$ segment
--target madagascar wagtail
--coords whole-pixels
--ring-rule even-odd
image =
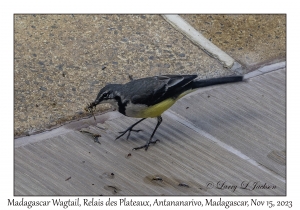
[[[145,145],[134,148],[135,150],[143,148],[147,150],[150,144],[156,143],[156,141],[151,141],[157,129],[162,122],[161,114],[175,103],[179,99],[198,88],[227,83],[238,82],[243,80],[243,76],[233,76],[200,80],[194,80],[198,75],[163,75],[161,76],[156,76],[133,80],[125,84],[109,84],[102,88],[98,94],[95,101],[89,104],[89,106],[85,109],[91,112],[96,105],[103,103],[109,103],[115,107],[122,114],[129,117],[142,118],[124,131],[115,139],[119,138],[128,132],[127,140],[129,138],[131,130],[137,132],[142,131],[132,129],[139,123],[148,118],[157,118],[157,123],[151,136]]]

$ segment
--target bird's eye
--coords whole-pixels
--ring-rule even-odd
[[[103,94],[103,98],[107,98],[108,97],[108,93],[106,92],[104,93]]]

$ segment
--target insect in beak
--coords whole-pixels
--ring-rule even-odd
[[[94,116],[94,111],[96,108],[95,109],[96,106],[94,102],[90,103],[89,104],[88,102],[87,107],[84,108],[86,112],[92,113],[93,116],[95,121],[96,121],[95,114]]]

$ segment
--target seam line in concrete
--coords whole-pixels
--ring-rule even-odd
[[[51,138],[71,132],[75,130],[79,130],[82,126],[78,124],[83,124],[84,126],[82,127],[86,127],[93,124],[89,123],[89,121],[90,121],[94,122],[92,117],[86,117],[78,120],[71,121],[63,125],[46,130],[42,132],[34,133],[29,136],[24,136],[15,138],[14,141],[14,148],[16,148],[30,144],[38,142]],[[107,120],[111,120],[119,117],[123,115],[116,111],[110,112],[112,111],[108,112],[102,113],[95,115],[97,119],[96,123],[100,123],[105,121]]]
[[[164,114],[198,133],[204,136],[217,144],[226,150],[236,155],[245,160],[251,164],[257,167],[275,177],[281,181],[285,183],[285,179],[279,175],[267,168],[263,166],[238,150],[227,144],[226,144],[213,136],[197,127],[191,122],[185,118],[180,115],[175,113],[168,109]],[[56,135],[63,135],[73,130],[67,129],[63,126],[56,128],[38,134],[32,135],[28,137],[23,137],[15,139],[14,146],[16,148],[29,144],[38,142],[55,136]],[[286,66],[286,62],[277,63],[262,67],[256,70],[245,75],[246,79],[252,78],[260,75],[284,68]],[[108,120],[112,117],[104,117]],[[106,115],[110,115],[110,113],[105,113]],[[78,121],[86,120],[87,119],[82,119]],[[199,91],[195,91],[195,95],[196,93]],[[116,117],[115,115],[112,119]],[[204,90],[207,91],[208,89]]]
[[[262,75],[273,71],[279,70],[285,67],[286,65],[286,61],[277,63],[262,67],[254,71],[248,73],[244,75],[244,81],[248,79],[250,79],[254,77]],[[192,92],[186,96],[184,97],[187,97],[200,93],[212,90],[219,87],[220,86],[210,86],[206,87],[200,88]],[[222,84],[225,85],[232,85],[230,84]]]
[[[246,161],[262,170],[262,171],[266,172],[284,183],[285,183],[285,179],[273,171],[262,165],[248,156],[244,154],[240,151],[225,143],[208,133],[201,129],[197,127],[191,122],[185,118],[184,119],[181,115],[177,114],[170,110],[169,110],[165,112],[165,115],[191,129],[200,134],[204,136],[218,145],[224,149],[236,155],[242,159],[246,160]]]
[[[254,71],[248,73],[244,75],[244,79],[248,79],[262,75],[267,73],[281,69],[286,67],[286,61],[281,62],[268,65],[261,67]]]
[[[236,63],[237,63],[233,58],[219,48],[207,39],[200,33],[182,18],[178,15],[162,15],[163,18],[176,29],[186,36],[191,41],[212,57],[217,59],[220,62],[227,68],[232,68],[235,62]]]
[[[71,131],[69,130],[71,129],[66,129],[65,126],[69,124],[75,123],[80,121],[84,121],[89,119],[92,117],[87,117],[82,119],[69,122],[63,125],[46,130],[42,132],[34,133],[29,136],[24,136],[15,138],[14,141],[14,147],[17,148],[21,146],[24,146],[28,144],[33,143],[47,139],[52,137],[56,135],[61,135]],[[285,61],[283,62],[277,63],[262,67],[254,71],[244,75],[244,79],[249,79],[269,72],[284,68],[286,66],[286,62]],[[201,88],[200,89],[193,92],[188,95],[191,96],[200,92],[203,92],[211,90],[217,87],[218,86],[213,86],[209,87]],[[107,113],[102,113],[98,115],[97,116],[100,121],[99,117],[102,116],[103,118],[112,119],[116,117],[115,114],[111,117],[106,117],[106,115],[108,116],[112,115],[111,112],[105,112]]]

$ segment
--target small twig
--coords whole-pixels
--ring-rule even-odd
[[[115,189],[113,190],[118,190],[117,187],[109,185],[108,187]]]
[[[101,144],[99,140],[97,139],[102,136],[100,134],[96,134],[86,130],[80,130],[80,132],[85,133],[86,133],[92,136],[94,140],[94,142],[96,142],[100,144]]]
[[[132,80],[133,82],[133,78],[132,75],[128,75],[128,76],[131,82]]]
[[[64,181],[67,181],[71,179],[71,177],[69,177]]]
[[[159,177],[155,177],[151,179],[154,181],[163,181],[163,179]]]
[[[189,185],[188,185],[184,183],[181,183],[177,185],[180,186],[189,188]]]

